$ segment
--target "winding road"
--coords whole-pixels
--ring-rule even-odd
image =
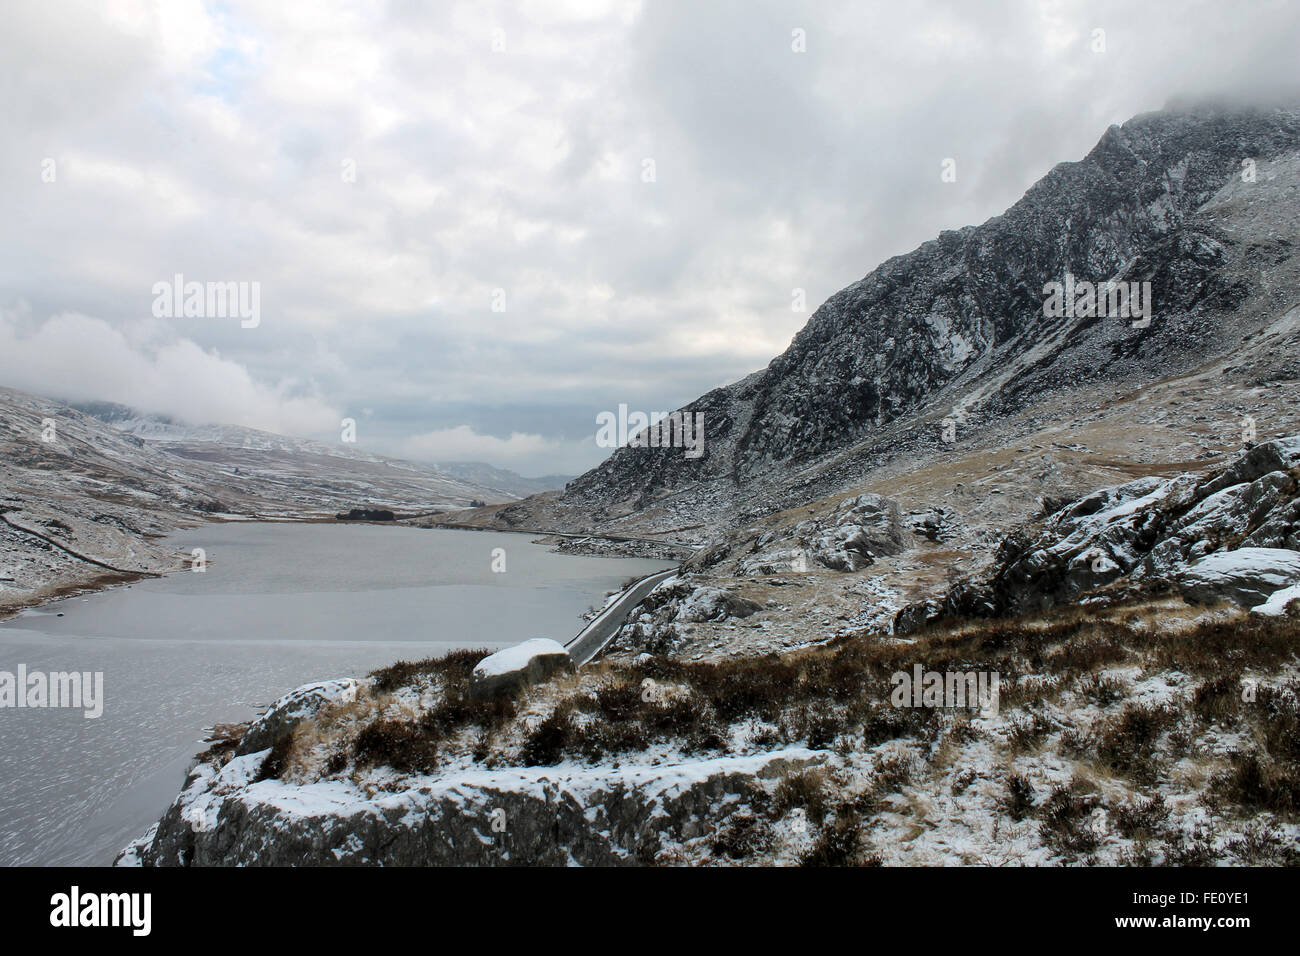
[[[661,582],[679,573],[677,567],[653,573],[642,578],[625,590],[619,598],[590,622],[573,638],[565,644],[575,664],[580,667],[592,659],[603,649],[625,620],[630,610]]]

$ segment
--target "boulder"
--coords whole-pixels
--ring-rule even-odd
[[[487,656],[474,668],[470,680],[469,693],[472,698],[483,698],[516,693],[531,685],[544,681],[559,672],[571,672],[576,668],[568,651],[556,641],[544,638],[535,638]]]
[[[1176,579],[1184,598],[1191,603],[1207,604],[1222,600],[1229,600],[1243,607],[1254,607],[1265,603],[1274,593],[1300,583],[1300,552],[1284,549],[1262,548],[1242,548],[1234,550],[1214,553],[1202,558],[1177,574]]]
[[[656,586],[633,610],[611,643],[611,647],[623,650],[645,651],[654,654],[666,654],[676,649],[686,637],[675,624],[682,603],[696,590],[694,586],[678,577],[672,577]]]
[[[347,678],[313,683],[301,686],[275,701],[261,716],[254,720],[241,740],[236,752],[239,757],[270,748],[293,732],[298,725],[313,717],[326,707],[354,701],[362,688],[369,685],[369,681]]]
[[[910,634],[923,629],[941,618],[944,613],[944,605],[939,601],[928,599],[905,606],[899,610],[894,617],[893,626],[894,633],[900,636]]]
[[[942,542],[951,536],[953,514],[943,508],[932,508],[924,510],[908,513],[908,524],[912,532],[933,542]]]
[[[674,620],[685,622],[721,621],[731,617],[748,617],[762,608],[760,604],[720,588],[712,587],[698,587],[681,603]]]
[[[872,564],[876,556],[898,554],[908,546],[908,532],[904,526],[896,503],[877,494],[869,493],[846,499],[826,520],[812,519],[800,523],[794,530],[801,545],[806,549],[808,559],[829,569],[850,572],[859,570]]]
[[[727,541],[712,541],[686,559],[681,566],[683,571],[700,571],[714,566],[729,556],[731,548]]]
[[[763,575],[814,570],[814,565],[845,572],[857,571],[871,565],[878,556],[899,554],[911,545],[911,534],[903,521],[896,503],[877,494],[867,493],[845,499],[827,516],[804,519],[789,529],[776,529],[766,532],[755,540],[751,549],[754,556],[740,562],[736,572],[741,575]]]
[[[1251,608],[1253,614],[1268,616],[1293,616],[1300,615],[1300,585],[1294,585],[1274,592],[1266,602]]]

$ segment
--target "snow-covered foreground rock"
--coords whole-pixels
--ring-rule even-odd
[[[676,847],[706,835],[731,807],[769,789],[788,769],[806,766],[824,757],[798,747],[776,753],[654,766],[586,767],[568,766],[468,772],[410,780],[396,792],[368,791],[348,782],[330,781],[298,786],[257,778],[268,751],[235,758],[219,770],[204,763],[190,776],[185,790],[149,838],[129,853],[145,865],[608,865],[652,863]]]

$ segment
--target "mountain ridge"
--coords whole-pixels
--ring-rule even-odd
[[[213,517],[330,520],[335,513],[357,507],[405,511],[455,510],[480,500],[512,501],[518,496],[464,481],[436,468],[232,426],[195,433],[229,441],[151,441],[62,402],[0,387],[0,614],[81,588],[176,570],[185,561],[158,539],[175,530],[196,525]],[[121,406],[91,405],[120,424],[136,421],[146,433],[188,437],[179,425],[124,417]]]
[[[507,498],[519,497],[562,487],[570,476],[548,475],[532,478],[481,462],[416,462],[372,452],[345,443],[329,443],[242,426],[210,423],[194,425],[168,415],[145,413],[130,406],[113,402],[91,401],[67,403],[72,407],[135,437],[166,446],[213,444],[252,450],[274,450],[292,453],[299,452],[388,464],[395,467],[411,467],[416,470],[432,469],[446,476]]]
[[[706,452],[698,461],[666,449],[623,447],[555,496],[501,508],[518,523],[531,511],[557,526],[581,530],[636,526],[668,532],[729,527],[853,484],[856,475],[894,456],[943,454],[939,428],[944,417],[953,419],[960,442],[977,436],[1007,416],[1057,395],[1131,391],[1173,374],[1188,374],[1225,355],[1248,359],[1285,377],[1294,369],[1242,343],[1276,324],[1294,303],[1300,161],[1300,109],[1198,109],[1147,112],[1106,130],[1085,158],[1057,164],[1006,211],[980,225],[948,230],[909,253],[891,258],[823,302],[785,351],[762,369],[731,385],[709,391],[680,410],[706,415]],[[1045,317],[1043,284],[1062,280],[1067,272],[1082,279],[1150,282],[1156,310],[1151,328],[1135,329],[1117,319]],[[1247,184],[1241,174],[1248,159],[1258,180]]]

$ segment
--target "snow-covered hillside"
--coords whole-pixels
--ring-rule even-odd
[[[60,402],[0,387],[0,612],[61,594],[72,588],[172,570],[184,560],[154,542],[162,534],[216,516],[283,518],[323,517],[358,507],[412,514],[463,508],[475,501],[506,502],[517,496],[462,480],[437,468],[366,453],[341,443],[338,447],[234,426],[187,426],[100,403],[84,406],[101,418]]]

